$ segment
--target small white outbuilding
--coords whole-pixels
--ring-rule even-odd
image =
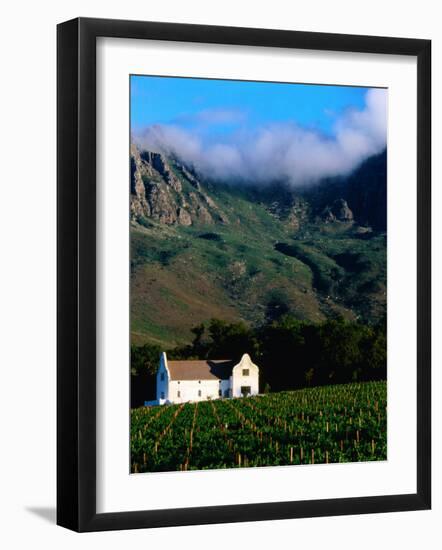
[[[259,394],[259,367],[251,361],[249,354],[244,354],[238,363],[228,360],[168,360],[165,351],[160,356],[160,363],[157,375],[157,400],[154,404],[182,403],[192,401],[200,401],[210,399],[240,397]]]

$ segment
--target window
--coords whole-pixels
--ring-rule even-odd
[[[160,380],[163,381],[164,381],[165,377],[165,375],[163,371],[160,376]]]
[[[180,398],[181,396],[181,395],[180,391],[177,391],[177,397]]]
[[[164,399],[165,397],[165,396],[164,392],[161,392],[161,399]]]
[[[201,390],[198,390],[198,395],[200,398],[202,394]]]
[[[219,397],[222,397],[222,391],[223,390],[219,389],[218,394]]]
[[[242,375],[245,376],[249,376],[249,369],[242,369]]]
[[[199,380],[199,384],[201,384],[201,380]]]
[[[249,386],[241,386],[241,393],[244,397],[248,395],[250,395],[251,391],[251,387]]]

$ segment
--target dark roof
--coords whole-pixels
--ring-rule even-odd
[[[167,360],[171,380],[206,380],[221,379],[226,380],[231,376],[234,362],[230,360],[177,360],[179,361]]]

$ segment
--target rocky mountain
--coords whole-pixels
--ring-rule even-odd
[[[376,230],[385,231],[387,226],[387,153],[385,152],[369,158],[347,177],[339,177],[325,180],[316,186],[302,190],[303,197],[309,202],[316,213],[321,213],[333,204],[336,199],[341,199],[345,201],[353,214],[353,220],[362,226],[368,226]]]
[[[139,221],[147,218],[151,218],[167,225],[182,225],[186,226],[198,224],[228,223],[228,219],[218,206],[203,189],[198,179],[182,164],[168,160],[165,156],[159,153],[144,151],[140,152],[136,146],[132,144],[131,151],[131,219]]]
[[[329,179],[315,186],[294,190],[280,182],[267,187],[249,186],[247,191],[251,201],[263,205],[274,216],[283,221],[295,231],[303,225],[318,220],[327,223],[340,222],[371,226],[384,231],[386,227],[386,152],[369,159],[348,177]],[[210,186],[184,165],[159,153],[138,150],[134,144],[131,149],[131,219],[135,221],[151,218],[168,225],[188,225],[229,223],[229,219],[222,207],[211,197]]]
[[[350,209],[346,200],[341,198],[335,200],[332,204],[326,206],[321,214],[321,218],[324,222],[329,223],[336,222],[336,221],[349,223],[353,222],[354,218],[353,213]]]
[[[369,159],[348,177],[331,179],[314,186],[294,190],[282,182],[274,182],[266,186],[236,185],[204,180],[181,162],[158,153],[138,150],[134,144],[131,149],[131,322],[132,342],[157,342],[166,348],[189,341],[191,327],[213,318],[257,324],[286,313],[301,319],[318,321],[335,316],[375,323],[386,313],[386,153]]]

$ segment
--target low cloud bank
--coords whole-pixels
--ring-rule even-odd
[[[202,132],[196,128],[191,131],[177,124],[161,124],[149,126],[132,138],[142,148],[175,156],[203,176],[224,181],[265,184],[269,182],[283,180],[294,186],[314,183],[324,178],[348,174],[367,158],[383,151],[386,146],[387,122],[387,90],[370,89],[366,94],[364,110],[347,110],[334,124],[334,137],[327,137],[317,131],[300,127],[294,122],[269,124],[252,130],[243,129],[224,136],[217,141],[206,139],[207,127]],[[207,112],[202,113],[207,122],[210,118]]]

